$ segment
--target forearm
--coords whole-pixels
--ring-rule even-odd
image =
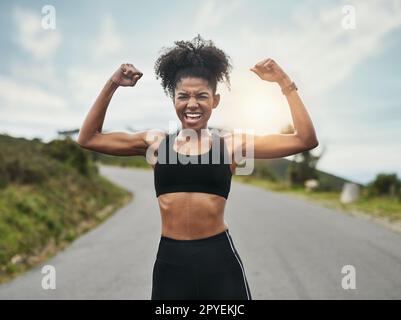
[[[288,102],[290,109],[294,126],[295,132],[300,139],[304,142],[306,146],[317,146],[318,142],[313,124],[310,118],[305,106],[296,90],[292,90],[292,91],[285,95]],[[283,80],[278,83],[281,89],[282,88],[286,87],[292,83],[289,77],[285,77]]]
[[[114,93],[119,86],[113,82],[109,79],[104,86],[90,110],[86,117],[82,126],[80,129],[78,140],[77,139],[78,143],[83,145],[93,137],[97,133],[101,132],[104,120],[108,106]]]

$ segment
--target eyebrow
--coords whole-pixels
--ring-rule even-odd
[[[187,92],[185,91],[182,91],[178,92],[178,94],[187,94]],[[201,92],[196,94],[207,94],[209,93],[205,91],[203,91]]]

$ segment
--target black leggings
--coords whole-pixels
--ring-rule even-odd
[[[252,300],[251,295],[242,262],[234,246],[231,236],[227,229],[225,231],[216,235],[202,239],[190,240],[179,240],[161,236],[156,259],[153,270],[152,291],[151,300],[172,299],[231,299]]]

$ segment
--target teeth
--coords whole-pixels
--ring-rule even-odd
[[[200,118],[202,114],[200,113],[185,113],[185,114],[188,118],[192,118],[195,119]]]

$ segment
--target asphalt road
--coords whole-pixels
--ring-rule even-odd
[[[252,294],[254,299],[401,299],[401,236],[372,222],[277,193],[270,192],[254,187],[233,182],[226,208],[226,219],[235,244],[243,262]],[[101,172],[110,179],[135,193],[134,201],[122,209],[102,224],[73,242],[70,246],[42,265],[33,269],[11,282],[0,287],[0,299],[150,299],[152,271],[160,234],[160,218],[153,185],[153,172],[149,170],[137,170],[107,167],[102,167]],[[56,289],[44,290],[41,285],[43,275],[41,271],[43,265],[53,265],[56,271]],[[355,266],[355,289],[343,289],[341,283],[346,275],[340,272],[345,265]]]

